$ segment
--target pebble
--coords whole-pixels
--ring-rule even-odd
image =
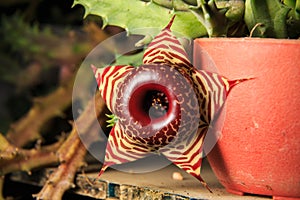
[[[173,172],[172,176],[173,180],[181,180],[179,181],[183,180],[183,177],[181,173],[177,172]]]

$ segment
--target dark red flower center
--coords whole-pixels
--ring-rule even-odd
[[[147,92],[143,101],[145,102],[144,112],[149,114],[150,119],[154,119],[162,117],[167,113],[169,107],[168,100],[167,96],[164,93],[157,90],[155,90]]]
[[[145,84],[138,88],[133,92],[129,102],[129,111],[131,114],[131,116],[143,126],[145,126],[151,123],[160,121],[165,119],[173,106],[168,102],[173,100],[172,96],[168,90],[168,89],[161,85],[153,83],[149,84]]]

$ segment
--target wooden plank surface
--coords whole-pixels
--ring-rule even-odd
[[[214,193],[211,193],[200,184],[200,182],[190,175],[173,165],[168,165],[168,166],[158,170],[146,173],[130,173],[112,169],[107,170],[99,179],[98,176],[98,166],[96,166],[97,170],[92,170],[92,172],[80,173],[77,176],[75,182],[77,187],[71,191],[78,194],[91,197],[95,199],[111,199],[132,200],[151,199],[164,200],[201,199],[216,200],[220,199],[225,200],[268,200],[268,197],[248,196],[238,196],[227,193],[223,186],[218,181],[207,163],[204,164],[202,171],[202,176]],[[19,181],[41,186],[46,181],[46,177],[50,174],[53,169],[49,169],[43,172],[37,172],[40,174],[30,175],[23,173],[16,173],[12,176],[12,180]],[[174,172],[178,172],[183,176],[183,180],[175,180],[171,177]]]
[[[238,196],[227,193],[223,186],[218,182],[210,167],[205,163],[202,172],[203,177],[209,185],[213,192],[211,193],[201,185],[201,183],[192,176],[186,173],[173,165],[168,166],[159,170],[147,173],[127,173],[111,169],[107,171],[101,176],[101,180],[105,180],[109,183],[113,183],[121,186],[117,189],[119,194],[115,195],[123,199],[144,199],[148,196],[159,199],[220,199],[229,200],[233,199],[254,200],[265,200],[270,198],[251,196]],[[184,180],[175,180],[171,177],[174,172],[178,172],[182,174]],[[86,175],[92,180],[96,178],[98,173],[90,173]]]

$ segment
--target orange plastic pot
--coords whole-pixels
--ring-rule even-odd
[[[206,66],[208,54],[214,63],[219,73],[231,79],[254,77],[255,79],[237,85],[229,94],[224,111],[225,118],[221,136],[212,150],[208,155],[208,159],[213,170],[220,182],[229,192],[241,195],[247,193],[273,196],[273,199],[300,199],[300,41],[294,40],[238,38],[233,39],[225,38],[218,38],[214,39],[197,39],[194,43],[194,65]]]

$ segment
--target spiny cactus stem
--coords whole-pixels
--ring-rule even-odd
[[[34,105],[31,108],[26,115],[12,125],[10,129],[7,133],[7,139],[16,146],[19,147],[25,146],[24,145],[29,142],[40,138],[40,129],[49,119],[58,115],[62,112],[60,111],[63,110],[71,104],[72,91],[73,87],[73,79],[70,79],[68,83],[59,87],[53,92],[47,95],[48,96],[41,97],[34,101]],[[22,137],[19,135],[22,134]]]
[[[58,155],[61,161],[63,161],[55,171],[50,175],[49,179],[46,183],[42,189],[38,194],[34,195],[37,199],[44,199],[42,200],[51,199],[62,199],[64,192],[70,188],[74,187],[73,181],[78,168],[82,166],[86,152],[86,148],[84,146],[81,142],[75,127],[67,140],[62,146],[59,150]]]
[[[0,134],[0,176],[16,171],[25,171],[30,172],[30,170],[37,167],[46,166],[52,164],[58,163],[58,159],[54,152],[56,151],[58,147],[64,142],[61,140],[54,144],[37,149],[32,149],[28,150],[24,149],[20,149],[13,145],[8,142],[3,135]]]
[[[51,174],[47,182],[42,189],[38,194],[34,195],[37,199],[44,199],[42,200],[51,199],[61,199],[65,191],[75,186],[73,182],[75,175],[79,168],[84,165],[84,158],[86,153],[86,149],[79,137],[77,130],[74,125],[73,128],[69,136],[62,146],[59,149],[57,154],[59,159],[61,163],[57,169]],[[91,114],[94,110],[96,108],[97,117],[103,116],[105,111],[105,105],[104,101],[100,97],[100,93],[95,96],[96,100],[96,107],[93,103],[94,99],[92,99],[84,111],[78,119],[77,124],[84,124],[83,133],[90,137],[89,141],[94,141],[91,139],[97,136],[89,133],[93,132],[93,128],[95,124],[98,125],[98,121],[95,121]]]

